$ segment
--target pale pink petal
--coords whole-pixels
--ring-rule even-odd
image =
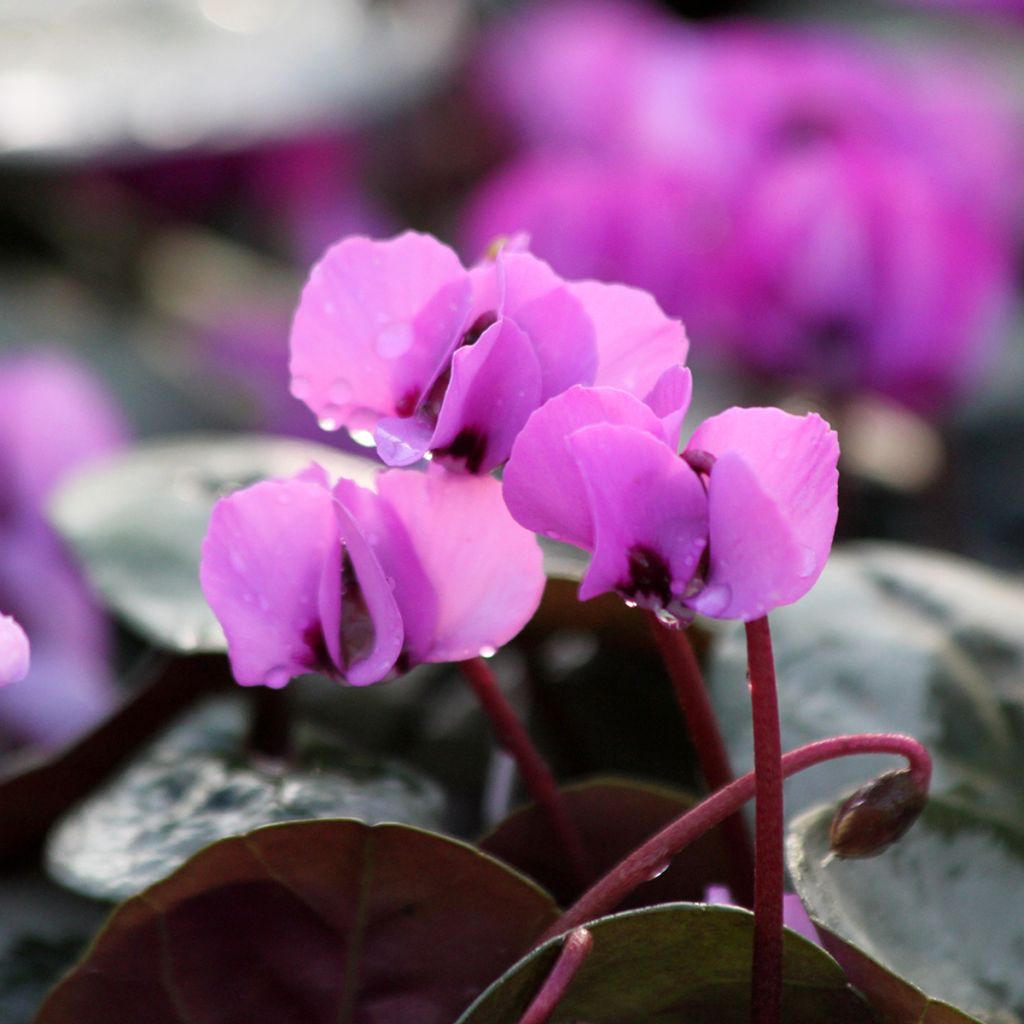
[[[594,524],[594,557],[578,591],[581,601],[613,590],[634,602],[681,617],[686,611],[683,602],[706,544],[708,510],[703,486],[695,473],[662,440],[634,427],[600,424],[576,430],[567,442],[582,475]]]
[[[316,600],[325,561],[338,543],[338,528],[331,493],[318,482],[292,479],[261,482],[217,501],[202,548],[200,580],[205,597],[224,628],[234,677],[243,685],[285,686],[295,675],[325,667],[322,632]]]
[[[541,402],[541,370],[529,338],[511,320],[501,319],[486,330],[474,344],[462,347],[453,355],[451,377],[431,443],[435,458],[448,467],[475,473],[487,472],[507,460],[513,442],[531,413]]]
[[[454,251],[429,236],[408,232],[385,242],[354,235],[331,248],[312,270],[295,315],[291,336],[291,391],[323,420],[352,429],[373,429],[378,417],[409,414],[458,341],[469,308],[471,284]]]
[[[684,363],[688,352],[688,341],[682,323],[666,316],[652,296],[645,291],[619,284],[607,284],[594,281],[579,281],[569,285],[570,290],[583,305],[595,326],[598,361],[594,385],[622,388],[639,397],[647,396],[665,371]]]
[[[389,675],[402,651],[404,638],[402,618],[384,569],[350,511],[338,500],[334,504],[341,540],[340,557],[330,559],[326,564],[321,582],[319,607],[326,643],[334,663],[340,667],[347,682],[359,686],[381,681]]]
[[[516,439],[503,473],[503,485],[506,504],[514,519],[528,529],[554,539],[589,549],[593,548],[593,531],[587,495],[579,468],[568,447],[567,438],[582,427],[603,422],[633,426],[663,441],[662,426],[657,416],[642,401],[623,391],[605,388],[573,387],[547,402],[533,413]]]
[[[810,589],[821,573],[831,547],[837,517],[838,443],[835,432],[815,413],[800,418],[774,408],[732,409],[703,422],[690,440],[686,451],[706,451],[717,458],[709,480],[711,570],[707,590],[691,602],[700,611],[713,617],[752,619],[775,607],[795,601]]]
[[[0,614],[0,686],[19,681],[26,676],[29,666],[29,642],[22,628],[12,617]]]
[[[419,561],[406,528],[390,504],[375,493],[357,485],[353,481],[342,479],[335,485],[334,494],[356,520],[381,566],[402,617],[404,630],[404,651],[409,665],[424,661],[423,656],[431,647],[436,626],[438,600],[433,586]]]
[[[678,448],[683,421],[690,405],[692,394],[692,375],[688,368],[676,366],[665,371],[658,380],[649,394],[644,397],[644,401],[661,421],[665,438],[672,449]]]
[[[494,478],[453,475],[433,466],[427,474],[393,471],[380,476],[379,492],[405,526],[416,556],[437,596],[437,615],[432,642],[417,658],[432,662],[463,660],[500,647],[520,631],[537,609],[545,583],[541,552],[534,536],[513,521],[503,503],[500,484]],[[402,607],[403,618],[416,614],[416,608]]]
[[[530,337],[541,367],[543,401],[576,384],[592,384],[597,368],[597,351],[594,325],[579,299],[572,294],[568,285],[543,261],[528,253],[502,250],[497,257],[504,280],[504,292],[498,312],[516,323]]]

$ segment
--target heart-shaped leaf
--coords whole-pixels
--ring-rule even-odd
[[[329,1024],[387,1020],[413,1024],[449,1024],[483,988],[527,951],[537,936],[555,920],[556,909],[549,897],[523,877],[462,842],[399,825],[368,826],[354,821],[308,821],[269,826],[210,846],[166,880],[119,906],[79,965],[53,990],[36,1019],[37,1024],[109,1024],[113,1021],[145,1021],[149,1024],[248,1024],[259,1021]]]
[[[962,559],[894,544],[857,544],[834,553],[815,589],[795,605],[771,613],[784,750],[840,733],[903,732],[926,744],[936,761],[932,792],[955,792],[1014,822],[1024,813],[1024,690],[1019,683],[1024,674],[1024,586]],[[752,768],[752,741],[749,699],[745,685],[746,655],[742,629],[727,629],[714,646],[710,674],[713,696],[737,774]],[[903,765],[894,757],[839,759],[789,779],[786,785],[787,808],[794,813],[835,797],[885,770]]]
[[[589,1024],[620,1024],[625,1021],[652,1024],[749,1024],[752,915],[740,909],[702,904],[671,904],[605,917],[586,926],[593,936],[593,948],[551,1018],[551,1024],[585,1021]],[[867,1006],[847,984],[841,969],[822,949],[788,930],[785,936],[786,969],[783,1002],[786,1024],[853,1024],[872,1020]],[[549,973],[561,949],[561,937],[542,945],[489,987],[457,1022],[461,1024],[516,1024]]]
[[[395,761],[356,753],[330,734],[307,723],[297,723],[288,767],[246,755],[246,704],[240,695],[216,700],[190,714],[139,755],[120,774],[69,813],[51,833],[46,847],[49,874],[76,892],[98,899],[117,901],[129,897],[169,874],[197,851],[215,841],[274,822],[310,818],[352,818],[369,823],[390,821],[428,828],[441,827],[445,796],[430,779]]]
[[[268,477],[291,475],[316,460],[330,472],[366,483],[378,465],[370,460],[311,442],[259,435],[189,435],[144,443],[100,463],[94,463],[62,485],[51,502],[51,521],[78,557],[90,582],[110,609],[154,645],[186,653],[226,650],[222,630],[202,594],[198,579],[200,549],[213,504],[220,496]]]
[[[658,830],[693,807],[696,802],[691,796],[662,787],[609,778],[566,787],[561,792],[567,811],[576,824],[596,875],[603,874]],[[515,812],[479,842],[481,848],[509,863],[541,884],[565,906],[582,893],[557,845],[552,842],[549,826],[534,804]],[[727,882],[729,875],[729,860],[720,834],[716,829],[688,847],[660,875],[636,889],[622,907],[636,907],[681,900],[702,900],[707,884]]]
[[[982,1020],[996,1022],[1019,1021],[1024,1013],[1024,834],[944,799],[934,798],[906,836],[880,856],[864,860],[841,860],[829,856],[828,834],[833,807],[812,809],[793,823],[788,843],[789,866],[795,885],[811,915],[841,941],[825,943],[850,972],[851,980],[877,1002],[886,1019],[898,1024],[926,1019],[939,1021],[963,1019],[932,1003],[946,1003]]]

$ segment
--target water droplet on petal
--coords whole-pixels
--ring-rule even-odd
[[[811,547],[804,547],[801,552],[801,561],[798,571],[798,575],[802,578],[806,578],[814,574],[818,568],[818,560],[816,552]]]
[[[496,647],[487,645],[480,649],[480,656],[484,658],[491,658],[495,656],[497,652]]]
[[[318,421],[318,426],[325,431],[333,431],[337,429],[339,425],[335,419],[326,416],[320,418]]]
[[[682,624],[680,620],[675,614],[664,608],[659,608],[656,612],[656,617],[661,624],[671,629],[679,629]]]
[[[265,675],[266,685],[274,687],[281,687],[287,684],[292,677],[291,673],[285,666],[276,666],[266,671]]]
[[[378,332],[376,340],[376,348],[379,355],[384,358],[389,359],[397,358],[404,354],[412,345],[414,339],[411,325],[404,322],[389,324]]]
[[[357,444],[363,447],[370,448],[375,447],[375,438],[371,431],[364,429],[349,430],[350,438]]]
[[[629,598],[625,598],[624,601],[625,605],[630,608],[637,608],[637,601],[633,599]]]
[[[728,584],[718,583],[705,587],[701,592],[697,604],[700,611],[707,615],[714,616],[724,611],[729,605],[732,599],[732,590]]]
[[[339,405],[343,405],[348,402],[352,394],[352,386],[348,380],[339,378],[332,383],[328,392],[328,397],[331,402]]]
[[[301,377],[293,377],[291,383],[291,392],[293,396],[300,400],[304,400],[308,398],[312,392],[312,384],[307,378]]]

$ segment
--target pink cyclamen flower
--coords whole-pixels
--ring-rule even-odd
[[[672,418],[627,394],[608,388],[572,388],[535,412],[517,439],[502,480],[506,502],[514,518],[528,528],[594,553],[578,594],[583,600],[611,590],[668,618],[685,621],[698,612],[713,617],[749,621],[802,596],[814,584],[828,557],[837,517],[837,435],[817,415],[797,417],[772,408],[730,409],[701,423],[680,459],[677,455],[678,428],[690,397],[680,389]]]
[[[0,686],[19,681],[27,675],[29,667],[29,642],[22,628],[12,617],[0,614]]]
[[[563,281],[544,261],[508,245],[496,257],[466,271],[453,251],[431,237],[408,232],[386,242],[351,236],[332,248],[312,270],[296,313],[291,338],[292,393],[306,403],[329,430],[342,425],[354,432],[371,432],[381,458],[391,466],[410,465],[429,453],[448,467],[481,474],[505,462],[515,437],[533,410],[575,383],[618,386],[642,398],[651,393],[662,373],[684,361],[688,345],[681,323],[666,318],[650,296],[620,285]]]
[[[319,671],[358,686],[380,681],[419,663],[463,660],[503,645],[523,627],[538,606],[545,580],[537,539],[513,522],[502,502],[500,484],[490,477],[455,476],[433,467],[430,472],[381,472],[374,492],[344,478],[331,486],[322,468],[313,466],[294,477],[262,482],[221,499],[215,506],[203,545],[200,575],[203,591],[225,630],[234,676],[243,685],[283,686],[296,675]]]
[[[806,911],[799,896],[793,893],[785,893],[783,897],[783,922],[786,927],[796,932],[808,940],[820,946],[822,945],[816,928]],[[713,905],[738,906],[735,901],[728,886],[720,885],[710,885],[705,888],[704,902]]]

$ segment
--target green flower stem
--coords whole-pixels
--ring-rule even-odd
[[[518,1024],[546,1024],[555,1009],[592,949],[594,939],[586,928],[577,928],[567,935],[562,948],[555,963],[540,989],[521,1018]]]
[[[666,668],[678,703],[682,711],[708,789],[713,792],[731,783],[735,777],[695,652],[685,631],[665,627],[652,612],[647,612],[652,635]],[[740,906],[751,907],[753,902],[754,857],[748,828],[741,814],[737,812],[726,819],[722,825],[731,862],[730,890]]]
[[[782,756],[776,680],[768,620],[765,616],[745,624],[753,725],[754,771],[756,782],[754,913],[752,984],[752,1021],[756,1024],[780,1024],[782,1009],[784,860],[784,814]]]
[[[558,790],[555,779],[543,758],[532,742],[525,728],[501,690],[490,668],[482,658],[478,657],[457,663],[459,668],[471,687],[489,720],[499,743],[515,761],[526,787],[550,826],[580,884],[587,885],[593,877],[590,860],[577,827],[571,818]]]
[[[750,772],[716,792],[668,825],[621,861],[600,879],[540,937],[538,944],[613,911],[629,893],[663,869],[673,857],[741,807],[756,794],[755,772]],[[913,738],[897,734],[860,734],[835,737],[811,743],[783,755],[782,762],[783,777],[787,777],[819,763],[855,754],[897,754],[906,758],[914,775],[926,785],[930,777],[930,758],[926,750]]]

